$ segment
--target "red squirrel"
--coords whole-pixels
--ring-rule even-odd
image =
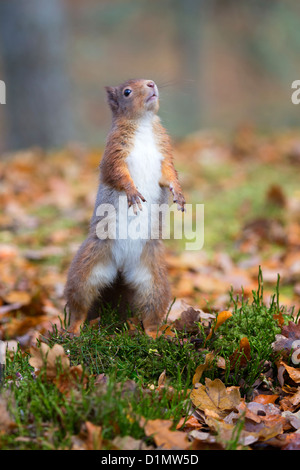
[[[116,281],[121,278],[126,291],[130,292],[128,303],[132,313],[139,314],[144,328],[155,328],[165,315],[171,300],[170,288],[164,258],[164,252],[161,236],[153,240],[150,235],[143,239],[100,238],[97,234],[97,225],[102,218],[96,214],[100,204],[111,204],[115,209],[116,225],[124,214],[119,213],[118,198],[122,196],[127,198],[125,217],[131,220],[136,216],[141,224],[147,224],[151,205],[167,203],[168,187],[173,195],[173,201],[177,203],[178,209],[184,211],[185,201],[174,165],[170,139],[157,114],[159,107],[159,94],[157,86],[152,80],[140,79],[132,79],[116,87],[106,87],[108,102],[112,112],[112,125],[108,137],[103,157],[100,164],[100,179],[94,213],[92,217],[88,236],[80,247],[71,264],[65,288],[65,294],[70,320],[70,331],[78,335],[81,326],[97,301],[101,300],[107,288],[112,289],[113,297],[118,297]]]

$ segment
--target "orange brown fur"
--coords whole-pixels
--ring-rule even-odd
[[[128,199],[129,207],[137,202],[139,205],[139,199],[146,201],[136,188],[130,174],[125,160],[132,148],[134,134],[136,130],[137,126],[136,122],[126,120],[123,118],[118,120],[118,123],[114,125],[110,133],[102,160],[100,166],[101,173],[99,181],[110,186],[119,191],[125,191]]]
[[[174,198],[174,202],[177,202],[180,206],[182,211],[184,208],[185,200],[183,196],[182,191],[180,184],[178,180],[178,176],[177,172],[174,167],[173,158],[173,152],[170,138],[163,126],[161,124],[159,119],[156,119],[154,123],[154,130],[159,146],[164,157],[162,163],[160,185],[163,186],[169,187],[173,194]]]
[[[150,328],[156,325],[158,325],[165,314],[171,299],[171,294],[169,284],[167,277],[167,269],[164,257],[164,248],[161,240],[152,240],[146,243],[141,259],[141,262],[147,265],[153,275],[152,280],[147,286],[141,286],[135,299],[135,308],[142,313],[143,322],[144,328]]]
[[[156,84],[146,80],[130,80],[117,87],[106,87],[108,101],[113,115],[112,126],[100,166],[100,182],[96,204],[112,203],[115,192],[127,194],[128,207],[132,206],[136,214],[137,206],[142,209],[141,201],[145,202],[142,188],[138,191],[127,165],[127,159],[131,153],[134,145],[134,138],[140,121],[145,115],[150,116],[157,147],[162,156],[160,180],[156,184],[159,191],[165,191],[164,187],[169,187],[180,209],[183,210],[185,202],[173,163],[172,148],[170,140],[158,117],[154,116],[159,108]],[[114,298],[118,295],[114,290],[122,276],[122,268],[115,266],[116,260],[115,248],[119,240],[101,239],[97,238],[96,227],[99,220],[95,211],[91,221],[89,235],[79,249],[71,264],[65,289],[66,300],[71,319],[70,331],[78,334],[80,326],[92,310],[97,299],[104,300],[106,290],[111,291]],[[144,244],[138,262],[132,266],[133,272],[125,277],[128,288],[129,306],[136,314],[140,315],[144,326],[148,328],[157,326],[165,314],[171,299],[162,241],[148,239]],[[126,97],[123,91],[129,89],[130,93]],[[139,249],[138,243],[135,247]]]

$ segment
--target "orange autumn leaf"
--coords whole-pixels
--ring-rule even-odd
[[[253,401],[257,403],[264,404],[275,404],[276,400],[278,399],[279,395],[275,394],[271,394],[267,395],[263,394],[259,394],[261,395],[256,396]]]
[[[300,369],[289,366],[283,362],[281,360],[281,363],[279,364],[283,365],[291,379],[296,383],[300,383]]]
[[[197,367],[195,373],[193,377],[193,382],[192,380],[193,385],[200,382],[200,380],[204,371],[210,368],[213,363],[215,355],[213,354],[215,353],[208,353],[205,357],[205,362]]]
[[[235,367],[237,363],[241,367],[246,367],[251,358],[251,350],[248,338],[246,337],[242,337],[244,338],[241,338],[239,346],[230,357],[229,360],[230,358],[231,369]]]
[[[83,369],[81,365],[73,366],[68,370],[67,370],[62,373],[56,378],[54,382],[57,387],[59,391],[67,396],[70,394],[70,390],[77,389],[81,386],[86,387],[88,380],[87,376],[84,374]]]
[[[162,335],[172,337],[176,336],[175,335],[174,331],[171,329],[170,325],[162,325],[159,329],[155,328],[156,329],[150,329],[146,328],[145,331],[146,334],[154,339],[156,339]]]
[[[29,331],[35,329],[40,330],[41,326],[49,319],[46,315],[38,315],[36,316],[25,316],[21,318],[12,318],[9,323],[4,324],[3,330],[4,328],[5,334],[9,337],[14,337],[21,336],[25,334]]]
[[[203,426],[195,416],[191,415],[186,420],[186,417],[181,418],[179,421],[179,422],[176,427],[177,430],[181,429],[183,427],[186,432],[187,432],[187,430],[199,429]]]
[[[284,319],[281,311],[280,310],[278,314],[274,314],[273,316],[274,320],[277,320],[279,326],[282,327],[284,323]]]
[[[189,448],[190,444],[186,433],[179,431],[171,431],[170,429],[173,424],[171,420],[166,420],[156,419],[147,421],[144,427],[145,434],[148,436],[152,436],[157,446],[163,449],[170,449],[185,450]]]
[[[17,303],[21,305],[27,305],[31,302],[32,296],[28,292],[24,291],[10,291],[4,298],[5,302],[9,303],[7,304],[12,304]]]
[[[88,450],[101,450],[102,446],[102,430],[101,426],[97,426],[90,422],[86,422],[85,424],[87,432],[87,434],[86,445]]]
[[[210,331],[206,339],[207,340],[209,340],[211,337],[214,331],[216,331],[225,321],[231,317],[232,317],[232,313],[229,311],[223,311],[218,314],[215,325],[214,326]]]
[[[72,445],[72,450],[102,450],[102,430],[101,426],[94,425],[94,424],[88,421],[81,426],[80,434],[71,437]]]

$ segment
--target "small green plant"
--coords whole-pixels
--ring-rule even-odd
[[[222,379],[226,386],[239,384],[242,395],[250,394],[257,379],[263,380],[264,372],[270,368],[276,359],[272,347],[275,336],[280,330],[276,316],[288,321],[292,319],[293,312],[287,313],[279,304],[279,277],[274,296],[268,306],[263,302],[263,278],[259,269],[258,290],[253,292],[252,301],[244,296],[234,297],[232,291],[230,310],[233,315],[217,328],[212,325],[213,335],[206,341],[207,331],[202,327],[192,331],[175,331],[175,337],[162,334],[154,339],[150,337],[140,328],[132,330],[119,319],[116,311],[108,310],[104,321],[84,325],[79,336],[73,336],[54,327],[45,340],[50,347],[60,343],[69,357],[71,366],[81,365],[88,376],[87,382],[80,382],[76,388],[66,395],[52,382],[46,381],[43,372],[36,376],[29,362],[30,354],[19,349],[7,357],[6,376],[3,391],[9,391],[9,405],[16,427],[11,434],[0,435],[0,447],[5,449],[71,449],[74,436],[79,434],[83,424],[89,421],[102,428],[104,448],[109,448],[114,437],[129,435],[137,439],[146,439],[140,419],[171,419],[175,424],[191,412],[191,402],[188,397],[196,367],[204,363],[207,353],[213,352],[215,359],[201,377],[202,384],[206,377]],[[242,350],[233,364],[232,355],[238,350],[241,339],[246,337],[249,341],[251,355],[249,359]],[[241,419],[225,448],[237,448],[243,423]],[[163,388],[158,386],[158,379],[163,372],[167,375]],[[220,355],[225,361],[225,369],[219,367],[217,359]],[[105,378],[104,385],[97,384],[97,379],[100,375]],[[61,327],[66,327],[68,322],[66,313]]]
[[[279,299],[279,275],[275,292],[269,305],[265,305],[263,298],[263,278],[261,268],[259,268],[258,281],[258,287],[257,291],[252,291],[253,299],[251,303],[249,299],[245,299],[244,293],[239,297],[234,298],[232,290],[231,293],[231,304],[229,308],[232,310],[232,316],[219,327],[212,337],[207,347],[226,360],[226,367],[224,375],[224,380],[227,385],[239,385],[243,384],[244,391],[249,392],[254,383],[264,371],[266,367],[270,367],[267,361],[275,362],[276,357],[273,351],[272,347],[276,334],[279,334],[281,330],[276,317],[280,312],[285,321],[293,319],[293,312],[288,313],[280,306]],[[241,351],[240,356],[233,368],[230,360],[231,356],[238,350],[241,339],[246,337],[250,343],[251,359],[245,357],[247,365],[243,367],[240,366],[244,353]],[[220,372],[215,368],[209,376],[214,379]]]

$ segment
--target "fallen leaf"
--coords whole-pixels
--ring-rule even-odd
[[[4,298],[5,302],[9,304],[13,304],[17,303],[21,305],[21,306],[26,305],[28,305],[31,301],[32,297],[28,292],[16,291],[10,291]]]
[[[203,426],[196,417],[192,415],[192,416],[187,417],[189,418],[184,417],[179,420],[179,422],[176,427],[178,430],[182,428],[186,431],[184,432],[188,432],[193,429],[199,429]]]
[[[60,372],[68,370],[70,367],[70,361],[61,345],[56,344],[51,348],[44,343],[40,343],[40,347],[32,346],[30,349],[31,358],[29,360],[30,365],[35,368],[35,371],[38,375],[42,370],[44,366],[46,371],[46,376],[48,380],[54,380]]]
[[[208,335],[206,339],[206,341],[210,339],[213,333],[227,320],[232,316],[232,313],[229,311],[223,311],[218,314],[215,325],[213,326]]]
[[[256,396],[253,401],[257,403],[266,404],[270,403],[274,404],[278,398],[280,396],[276,394],[263,395],[265,394],[261,394],[257,396]]]
[[[195,310],[193,307],[189,307],[188,309],[182,312],[179,319],[178,319],[174,322],[174,326],[177,330],[197,333],[199,329],[198,325],[195,323],[199,321],[200,317],[200,312],[199,310]]]
[[[241,398],[238,387],[230,387],[226,388],[223,382],[219,379],[211,380],[207,377],[205,380],[205,385],[201,385],[193,390],[191,393],[191,399],[195,407],[205,411],[207,410],[211,410],[215,412],[220,416],[225,416],[239,405]]]
[[[114,446],[118,449],[123,450],[153,450],[153,447],[148,446],[142,441],[144,440],[138,440],[130,436],[126,436],[122,437],[120,436],[116,436],[113,440],[112,442]]]
[[[94,425],[94,424],[88,421],[81,426],[80,434],[71,437],[72,445],[72,450],[102,450],[102,430],[101,426]]]
[[[158,381],[158,386],[161,386],[165,384],[166,378],[166,370],[164,370],[160,375]]]
[[[175,336],[175,332],[171,329],[171,326],[167,325],[163,325],[158,328],[159,329],[155,328],[152,329],[146,328],[145,331],[146,334],[154,339],[158,338],[162,335],[166,336],[173,337]]]
[[[102,446],[102,430],[101,426],[97,426],[90,422],[86,422],[85,424],[87,432],[87,436],[86,443],[87,450],[101,450]]]
[[[283,450],[300,450],[300,434],[296,433],[292,433],[292,434],[286,436],[285,438],[284,445],[280,448]]]
[[[148,437],[152,436],[157,447],[162,449],[185,450],[191,446],[186,433],[179,431],[171,431],[170,429],[173,424],[171,420],[165,420],[157,419],[155,420],[148,420],[145,425],[144,428],[145,433]]]
[[[288,357],[293,349],[299,348],[300,342],[300,323],[296,324],[291,321],[287,325],[283,325],[281,332],[281,334],[276,335],[274,344],[272,343],[273,350],[276,352],[282,352],[284,355],[284,357]]]
[[[297,430],[300,429],[300,411],[293,413],[289,411],[284,411],[283,413],[282,411],[282,416],[286,418],[288,421],[293,427],[293,428]]]
[[[282,361],[281,362],[281,366],[282,364],[288,373],[291,379],[296,383],[300,383],[300,368],[296,368],[289,366]]]
[[[193,382],[192,380],[193,385],[200,382],[203,372],[211,367],[214,361],[215,356],[214,353],[208,353],[205,357],[205,362],[197,367],[195,373],[193,377]]]
[[[54,382],[60,392],[68,396],[71,390],[75,389],[79,389],[81,386],[85,387],[88,381],[88,377],[84,374],[83,369],[81,365],[80,365],[70,367],[70,369],[66,369],[55,378]]]
[[[7,407],[7,401],[4,396],[0,396],[0,433],[8,433],[12,431],[16,426],[16,425],[12,420]]]
[[[230,357],[229,359],[230,361],[231,369],[234,369],[238,363],[239,368],[240,367],[246,367],[248,363],[251,359],[251,350],[248,338],[246,337],[242,337],[244,338],[241,338],[239,346]]]

